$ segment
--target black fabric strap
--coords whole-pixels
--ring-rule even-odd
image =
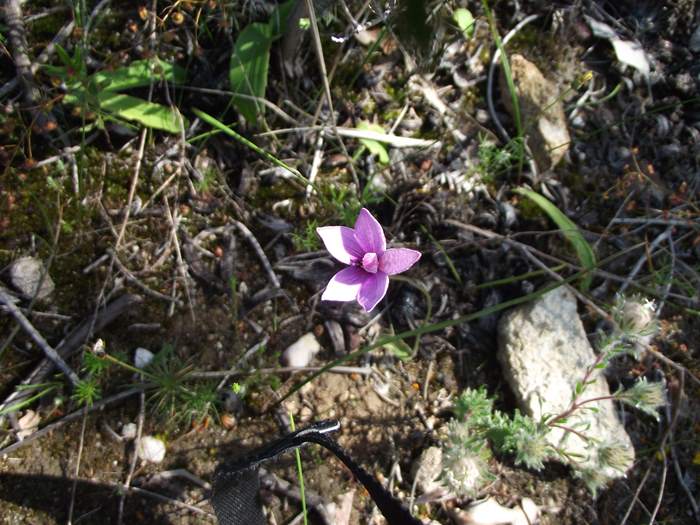
[[[316,443],[329,450],[348,467],[356,478],[366,489],[390,525],[421,525],[421,521],[413,517],[398,499],[394,497],[370,474],[353,460],[328,434],[340,429],[338,421],[321,421],[285,436],[243,457],[224,464],[218,468],[215,475],[211,500],[220,525],[265,525],[259,494],[258,468],[260,464],[308,443]]]

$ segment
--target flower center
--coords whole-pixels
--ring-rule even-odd
[[[378,270],[379,263],[377,254],[373,252],[369,252],[364,255],[362,261],[362,268],[369,273],[375,274]]]

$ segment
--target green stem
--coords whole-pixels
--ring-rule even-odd
[[[306,185],[310,184],[308,179],[301,174],[298,170],[287,164],[261,148],[248,139],[239,134],[215,118],[204,112],[196,108],[192,108],[193,113],[207,123],[233,138],[240,143],[254,151],[267,160],[280,167],[288,171]]]
[[[304,525],[308,525],[307,511],[307,507],[305,495],[305,490],[302,466],[300,452],[298,446],[295,450],[295,454],[298,476],[299,480],[301,500]],[[293,416],[291,412],[289,414],[290,420],[290,424],[292,432],[296,431],[295,430],[295,425]]]

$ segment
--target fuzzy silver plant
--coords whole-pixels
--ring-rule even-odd
[[[453,419],[447,424],[447,431],[443,444],[443,470],[441,479],[447,488],[456,495],[464,497],[476,497],[483,486],[492,479],[488,469],[488,463],[492,455],[484,438],[475,439],[467,424]]]

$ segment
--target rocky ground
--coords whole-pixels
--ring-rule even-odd
[[[313,420],[338,419],[337,441],[425,523],[458,524],[698,523],[700,353],[698,342],[700,231],[697,195],[700,178],[700,6],[694,2],[502,1],[491,4],[460,2],[317,2],[318,40],[304,2],[292,3],[283,29],[273,25],[276,2],[9,2],[4,9],[0,127],[0,523],[217,523],[209,499],[216,466]],[[413,268],[391,279],[386,298],[369,314],[355,302],[322,302],[323,288],[341,265],[326,252],[316,227],[352,224],[363,206],[381,222],[389,246],[418,249],[423,255]],[[384,523],[379,511],[349,471],[319,446],[300,449],[310,523]],[[544,423],[510,450],[488,431],[479,437],[478,478],[468,491],[455,492],[450,437],[459,416],[459,393],[481,388],[492,402],[495,418],[528,417]],[[299,480],[294,454],[284,454],[261,469],[261,500],[269,523],[301,523]],[[236,51],[249,27],[275,35],[256,42],[252,59],[265,100],[249,96],[261,88],[237,81]],[[624,403],[622,393],[643,381],[664,395],[656,404]],[[543,463],[523,462],[521,451],[541,442]],[[601,467],[600,459],[611,441],[625,453]],[[511,79],[504,73],[495,34],[507,55]],[[566,417],[556,418],[589,397],[599,399]],[[618,342],[627,352],[605,357]]]

